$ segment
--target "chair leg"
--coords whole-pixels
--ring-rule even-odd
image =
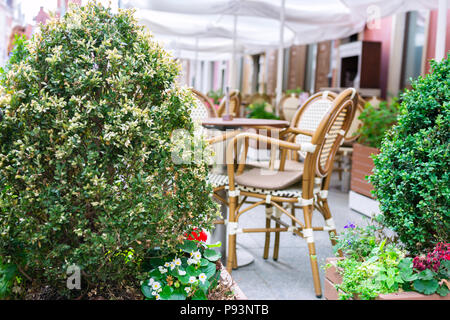
[[[229,200],[229,225],[227,226],[228,242],[228,250],[226,267],[227,271],[231,274],[232,270],[235,265],[236,253],[236,235],[235,233],[231,234],[229,229],[230,223],[232,223],[236,222],[235,219],[236,197],[230,197]]]
[[[321,299],[322,293],[320,279],[319,270],[316,253],[311,220],[312,214],[312,207],[310,206],[303,207],[305,223],[305,227],[304,232],[308,247],[311,266],[316,297]],[[311,234],[305,234],[307,229]]]
[[[265,235],[265,241],[264,248],[263,259],[268,259],[269,254],[270,238],[270,232],[266,232]],[[271,213],[273,209],[270,205],[266,204],[266,228],[270,228],[271,226],[271,220],[269,217],[269,212],[271,215]]]
[[[274,249],[273,256],[273,260],[276,261],[278,260],[279,251],[280,239],[280,232],[276,232],[275,235]],[[277,222],[275,225],[276,228],[279,228],[280,226],[281,225]]]
[[[291,203],[289,204],[291,207],[291,214],[294,218],[295,216],[295,204]],[[295,227],[296,227],[296,223],[293,219],[292,221],[292,226]],[[295,231],[294,233],[293,231],[293,235],[296,235]]]
[[[322,202],[322,206],[324,210],[323,215],[325,220],[332,218],[331,212],[328,205],[327,199],[322,199],[321,202]],[[330,240],[333,247],[334,246],[335,246],[337,242],[336,241],[334,238],[337,234],[336,228],[328,231]],[[343,257],[343,253],[340,249],[338,252],[339,257]]]

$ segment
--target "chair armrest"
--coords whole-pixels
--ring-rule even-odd
[[[228,132],[206,140],[206,142],[212,145],[213,144],[227,140],[231,139],[232,138],[241,133],[241,131],[239,130],[234,130],[236,131]]]

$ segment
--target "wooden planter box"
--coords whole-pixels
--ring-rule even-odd
[[[369,147],[356,143],[353,146],[352,160],[351,177],[351,182],[350,189],[355,192],[370,198],[373,199],[371,192],[373,190],[373,186],[365,179],[366,176],[370,176],[374,167],[374,163],[371,157],[372,154],[379,154],[379,149]]]
[[[327,258],[326,263],[332,264],[333,266],[327,269],[325,273],[324,290],[324,295],[325,299],[330,300],[339,300],[338,291],[335,289],[334,284],[339,284],[343,281],[341,277],[337,271],[335,265],[336,265],[336,261],[344,258]],[[409,291],[407,292],[401,292],[385,294],[382,294],[377,297],[376,300],[450,300],[450,295],[443,297],[437,294],[430,295],[426,295],[415,292]]]

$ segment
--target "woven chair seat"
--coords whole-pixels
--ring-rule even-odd
[[[281,190],[274,190],[262,189],[250,187],[239,185],[235,188],[241,191],[256,193],[264,195],[269,195],[278,197],[291,198],[295,198],[299,199],[302,198],[302,189],[300,184],[296,184],[288,188]],[[314,195],[316,195],[320,192],[320,188],[314,188]]]
[[[209,173],[207,178],[207,182],[213,186],[213,188],[216,188],[229,185],[228,184],[228,175],[223,175],[219,174]]]
[[[282,190],[287,188],[300,181],[302,177],[302,171],[278,171],[270,170],[263,168],[252,168],[235,177],[235,180],[238,185],[260,189],[277,190]]]
[[[286,160],[284,170],[287,171],[298,171],[303,172],[303,169],[304,165],[302,162],[291,160]],[[253,167],[262,168],[269,168],[269,161],[249,161],[245,164]],[[280,160],[275,160],[274,167],[275,170],[279,170]]]

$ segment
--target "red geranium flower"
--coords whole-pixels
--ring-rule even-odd
[[[197,228],[194,228],[190,235],[188,236],[187,232],[185,235],[186,236],[188,240],[195,240],[199,241],[206,242],[207,238],[207,233],[204,231],[196,232]]]

